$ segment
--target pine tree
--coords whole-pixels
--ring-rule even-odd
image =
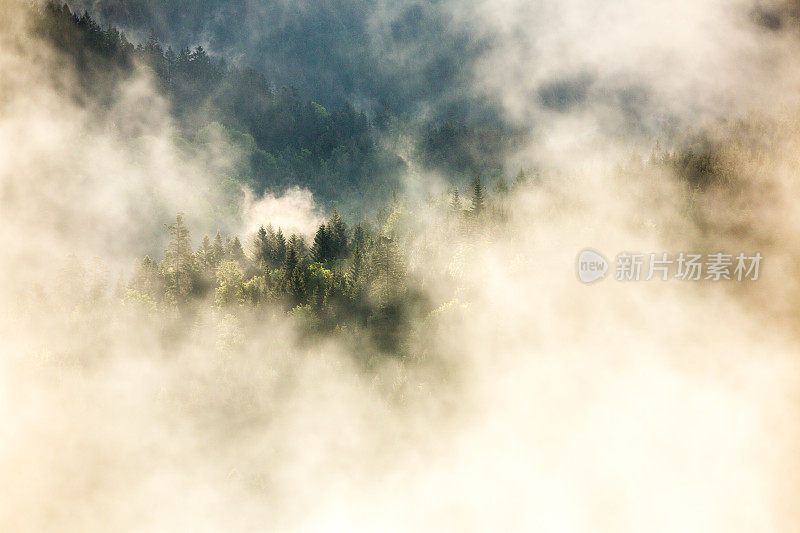
[[[294,305],[302,305],[306,299],[306,288],[303,270],[297,264],[293,270],[289,279],[288,286],[288,292]]]
[[[207,271],[212,269],[212,247],[211,242],[207,234],[203,238],[202,244],[200,250],[198,250],[198,261],[202,269]]]
[[[472,183],[472,190],[473,194],[472,199],[472,213],[476,215],[480,214],[484,211],[485,207],[485,201],[483,188],[481,184],[480,179],[476,177]]]
[[[174,303],[180,303],[185,302],[194,290],[198,279],[198,265],[192,249],[190,233],[183,221],[183,216],[180,212],[176,217],[175,223],[166,226],[171,236],[162,266],[167,286],[167,298]]]
[[[311,251],[312,260],[316,262],[323,263],[329,259],[331,255],[331,242],[327,227],[323,224],[321,224],[318,229],[315,235]]]
[[[288,282],[293,274],[293,273],[299,262],[297,254],[294,247],[289,247],[283,267],[284,271],[284,281]]]
[[[354,227],[352,246],[354,250],[359,247],[363,248],[365,244],[366,237],[365,232],[361,224],[359,223]]]
[[[269,244],[269,249],[268,264],[273,268],[282,266],[283,259],[278,260],[279,246],[278,237],[272,224],[268,224],[266,229],[267,237],[267,241]]]
[[[217,231],[212,247],[211,266],[215,269],[223,258],[225,254],[225,250],[222,237],[219,231]]]
[[[259,268],[264,269],[271,261],[272,253],[272,246],[267,232],[263,225],[262,225],[256,233],[254,245],[254,259]]]
[[[215,301],[218,306],[223,307],[240,304],[244,302],[245,298],[244,289],[244,280],[243,275],[235,261],[229,260],[222,261],[217,271],[217,288],[215,294]]]
[[[451,195],[450,204],[450,208],[452,212],[458,214],[462,211],[460,195],[458,187],[454,187]]]
[[[404,286],[403,282],[404,274],[395,240],[381,235],[372,250],[369,272],[371,284],[381,305],[385,304],[404,291]]]
[[[508,193],[509,189],[506,181],[504,177],[500,176],[497,181],[495,185],[495,191],[498,196],[504,196]]]
[[[190,233],[183,221],[183,213],[178,213],[176,220],[172,225],[165,225],[169,231],[171,238],[166,251],[165,258],[168,265],[175,265],[190,255],[192,250],[191,245]]]
[[[328,222],[327,228],[331,243],[330,258],[335,259],[346,257],[348,253],[348,248],[347,225],[341,217],[335,208]]]
[[[346,277],[338,271],[334,271],[332,277],[330,285],[325,295],[325,302],[329,307],[333,304],[338,305],[345,301],[345,297],[347,293],[348,283]]]
[[[240,240],[238,236],[236,236],[230,240],[228,244],[227,257],[231,260],[235,261],[238,265],[243,266],[246,262],[246,256],[242,245]]]
[[[353,253],[350,268],[348,274],[348,280],[351,287],[356,285],[361,277],[363,266],[363,253],[360,245],[355,245]]]
[[[307,254],[307,249],[306,244],[302,236],[296,234],[292,234],[288,241],[287,245],[293,247],[297,254],[298,258],[304,258]]]
[[[163,281],[159,271],[158,264],[148,256],[145,256],[135,274],[130,287],[141,293],[147,295],[153,300],[158,300],[163,294]]]
[[[324,307],[326,298],[325,297],[325,291],[318,286],[315,286],[312,293],[312,301],[313,305],[316,310],[322,310]]]
[[[282,232],[281,228],[278,228],[276,236],[275,256],[274,259],[275,263],[279,265],[285,262],[287,250],[285,237]]]
[[[500,176],[495,185],[495,195],[494,199],[491,203],[491,211],[494,218],[499,221],[503,221],[507,219],[507,205],[509,189],[506,181],[503,176]]]

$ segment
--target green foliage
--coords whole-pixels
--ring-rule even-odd
[[[298,305],[290,310],[289,316],[298,321],[306,330],[311,331],[318,329],[320,325],[320,321],[318,316],[314,310],[310,305]]]
[[[151,315],[155,313],[157,309],[156,304],[149,294],[143,293],[134,288],[128,288],[125,292],[124,301],[126,304],[134,308],[140,309],[146,313]]]
[[[32,12],[38,34],[49,42],[78,69],[76,96],[88,96],[98,103],[98,112],[114,101],[116,88],[135,74],[135,64],[149,69],[159,90],[168,102],[186,149],[206,159],[211,167],[226,159],[225,168],[214,169],[231,181],[233,191],[244,183],[258,194],[297,185],[309,188],[323,205],[347,205],[347,211],[370,209],[386,201],[392,190],[398,190],[406,164],[386,140],[398,141],[410,137],[421,139],[414,148],[414,155],[425,167],[438,169],[462,183],[470,176],[496,177],[500,173],[503,154],[514,146],[521,134],[497,122],[467,123],[430,118],[418,122],[408,117],[392,116],[386,108],[379,109],[373,121],[347,101],[338,98],[335,109],[303,97],[294,87],[277,87],[265,75],[250,68],[241,68],[209,53],[201,46],[176,50],[161,44],[153,37],[135,46],[115,27],[103,28],[88,15],[77,16],[67,6],[48,1],[43,8]],[[231,146],[238,155],[235,161],[214,156],[219,146]]]
[[[317,262],[322,263],[328,260],[332,257],[331,251],[332,247],[332,240],[327,228],[324,224],[321,224],[318,229],[315,235],[311,251],[312,259]]]
[[[404,289],[404,270],[395,241],[391,238],[379,235],[374,243],[371,254],[369,267],[371,291],[374,298],[382,307],[402,296]]]
[[[299,259],[296,251],[294,247],[290,247],[287,253],[283,268],[283,274],[284,282],[288,283],[295,271],[295,270],[299,263]]]
[[[161,267],[162,274],[165,280],[167,300],[176,303],[185,303],[194,292],[198,285],[199,277],[199,268],[195,255],[192,250],[190,232],[184,223],[182,214],[177,214],[175,223],[167,226],[171,237]]]
[[[287,250],[285,237],[284,237],[281,229],[279,228],[276,234],[275,243],[276,241],[274,257],[274,261],[279,265],[284,263],[286,259]]]
[[[217,284],[215,300],[216,304],[220,307],[227,307],[244,303],[245,299],[245,290],[244,277],[236,262],[231,260],[225,260],[219,266],[217,270]],[[251,296],[253,287],[250,287]]]
[[[314,261],[321,263],[347,258],[348,254],[349,241],[348,236],[348,229],[347,225],[339,214],[335,208],[334,211],[327,224],[320,225],[315,235],[311,251],[311,256]]]
[[[246,302],[252,306],[257,307],[266,301],[269,295],[268,283],[266,276],[262,275],[263,276],[255,276],[243,284],[243,294]]]
[[[215,237],[212,249],[210,265],[215,270],[220,261],[222,261],[225,255],[225,249],[222,237],[219,231],[218,231]]]
[[[226,258],[236,262],[240,266],[244,266],[247,260],[240,240],[238,236],[236,236],[227,242],[226,251]]]
[[[252,187],[257,194],[296,185],[307,187],[324,203],[345,202],[357,198],[360,204],[383,201],[396,183],[405,165],[402,159],[379,143],[379,135],[364,113],[347,102],[331,112],[318,103],[303,99],[295,88],[277,88],[263,75],[249,68],[241,69],[211,55],[201,46],[174,51],[153,39],[136,46],[114,27],[103,29],[87,15],[77,17],[65,6],[49,2],[38,16],[38,31],[77,65],[81,92],[111,102],[115,85],[133,74],[135,64],[145,65],[153,74],[160,90],[169,101],[174,115],[190,148],[214,161],[213,150],[222,140],[243,156],[225,171],[238,181]]]
[[[335,208],[328,222],[327,228],[330,239],[331,255],[333,259],[340,259],[348,256],[348,230],[347,225],[341,217]]]
[[[271,263],[274,249],[274,242],[270,239],[266,230],[263,225],[259,229],[254,239],[254,257],[255,261],[261,268],[265,268]]]
[[[312,246],[308,249],[303,238],[295,233],[286,240],[282,229],[267,224],[248,237],[248,255],[239,236],[216,234],[213,240],[205,236],[195,251],[192,247],[191,234],[180,213],[172,224],[165,225],[170,237],[162,262],[145,257],[122,292],[127,303],[150,313],[159,311],[192,316],[209,302],[235,322],[245,313],[281,310],[300,319],[302,324],[314,324],[312,333],[361,332],[360,339],[371,340],[381,353],[401,354],[413,344],[408,338],[422,335],[412,324],[433,324],[423,317],[442,314],[441,302],[429,302],[414,290],[411,269],[424,265],[425,261],[410,261],[410,254],[427,253],[414,242],[416,204],[396,195],[380,212],[376,226],[365,222],[353,225],[352,232],[337,210],[317,230]],[[500,219],[494,216],[470,217],[459,215],[457,224],[446,226],[454,239],[470,234],[475,227],[489,228]],[[473,185],[473,214],[491,206],[494,214],[500,195],[488,195],[478,179]],[[447,221],[452,208],[444,197],[437,203],[428,203],[429,207],[438,208],[442,219]],[[441,272],[444,278],[452,279],[452,271]]]
[[[363,273],[364,263],[363,252],[362,250],[363,246],[356,242],[354,245],[353,253],[348,274],[348,280],[351,286],[354,287],[361,281]]]
[[[422,139],[418,148],[418,156],[425,166],[439,170],[456,177],[463,183],[471,176],[478,175],[495,176],[502,167],[500,155],[506,153],[507,149],[514,145],[517,134],[499,126],[489,125],[471,125],[449,121],[445,121],[439,124],[424,124],[421,134]]]

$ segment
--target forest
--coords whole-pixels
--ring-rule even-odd
[[[456,278],[426,262],[435,259],[439,245],[435,240],[425,242],[409,222],[414,213],[430,212],[442,222],[441,230],[454,242],[470,243],[474,238],[487,239],[504,231],[509,193],[532,184],[530,176],[521,170],[509,186],[501,179],[491,193],[485,190],[480,180],[475,179],[463,197],[456,186],[450,192],[418,204],[397,195],[371,218],[349,226],[335,208],[329,219],[320,225],[311,239],[295,233],[288,235],[268,222],[253,235],[204,235],[197,245],[181,214],[163,228],[169,235],[169,242],[161,257],[144,257],[129,276],[121,278],[111,293],[96,289],[110,282],[103,276],[76,289],[85,305],[93,306],[105,298],[118,299],[126,308],[169,326],[170,320],[193,321],[209,312],[239,318],[273,314],[277,308],[298,323],[309,337],[355,335],[365,338],[380,354],[413,361],[423,358],[420,345],[411,345],[445,307],[468,304]],[[419,278],[433,276],[444,290],[434,299],[419,286]],[[75,263],[72,277],[82,278],[80,263]]]
[[[476,175],[495,179],[504,172],[499,155],[516,141],[522,133],[498,124],[431,119],[422,120],[381,108],[368,115],[346,101],[332,111],[304,97],[293,87],[276,87],[265,74],[248,67],[241,68],[221,57],[212,57],[200,46],[175,51],[162,45],[152,36],[144,43],[133,44],[113,25],[103,29],[88,13],[74,14],[66,4],[50,1],[37,14],[37,31],[68,57],[77,67],[81,97],[112,102],[114,86],[133,75],[134,64],[144,64],[154,75],[187,144],[199,152],[207,149],[204,144],[209,131],[222,136],[243,153],[243,162],[231,178],[260,194],[293,186],[307,187],[322,204],[331,207],[335,204],[346,214],[364,215],[389,200],[393,191],[399,191],[407,163],[397,152],[403,136],[418,139],[411,155],[429,169],[438,169],[465,187]]]
[[[113,88],[132,75],[134,64],[142,63],[155,77],[157,89],[166,97],[184,140],[195,152],[212,151],[211,138],[221,136],[246,153],[246,165],[235,167],[234,181],[258,194],[301,185],[333,213],[312,235],[286,234],[267,219],[254,234],[193,235],[181,213],[163,227],[169,244],[160,254],[144,257],[131,273],[123,274],[109,297],[160,322],[171,316],[182,322],[197,320],[209,312],[239,318],[278,310],[299,322],[308,336],[362,336],[382,354],[413,360],[432,349],[411,345],[443,307],[469,304],[456,279],[426,264],[441,240],[466,243],[504,230],[509,195],[540,183],[537,170],[527,169],[507,177],[497,161],[483,152],[503,154],[515,133],[442,121],[419,125],[415,158],[424,167],[445,173],[452,185],[443,193],[416,200],[396,192],[404,163],[387,140],[395,129],[406,131],[412,126],[383,111],[370,118],[347,102],[333,113],[290,88],[276,89],[264,75],[208,55],[201,46],[176,53],[153,39],[134,45],[115,27],[104,29],[87,14],[75,15],[68,6],[52,2],[36,13],[36,31],[73,61],[79,73],[80,93],[100,105],[114,99]],[[725,145],[700,137],[684,139],[679,150],[653,150],[645,167],[628,162],[619,172],[630,177],[663,168],[676,174],[690,190],[730,184],[731,174],[723,168]],[[409,223],[416,213],[432,213],[438,232],[445,232],[426,243],[424,233],[431,230]],[[434,297],[419,287],[419,279],[432,275],[445,289]],[[100,294],[90,283],[78,290],[87,306]],[[336,207],[342,205],[349,224]],[[171,324],[164,331],[181,331]],[[109,285],[108,278],[94,282]]]
[[[299,186],[309,189],[320,204],[332,210],[332,216],[311,235],[286,234],[266,220],[254,235],[192,235],[181,213],[163,228],[169,240],[161,255],[143,257],[132,273],[123,275],[111,296],[161,322],[171,316],[189,322],[210,311],[234,317],[279,309],[300,322],[308,335],[343,335],[349,331],[362,336],[385,355],[416,358],[409,344],[421,324],[429,324],[437,309],[459,300],[456,287],[434,300],[418,288],[414,277],[428,266],[412,263],[411,256],[428,257],[435,242],[418,243],[420,228],[410,229],[407,219],[417,212],[430,211],[446,222],[446,232],[455,239],[472,237],[502,225],[510,181],[512,188],[529,184],[530,169],[506,180],[499,162],[485,153],[500,154],[516,134],[493,126],[472,126],[445,121],[413,125],[406,119],[381,112],[370,118],[347,102],[332,113],[313,101],[303,99],[295,88],[275,88],[264,75],[208,55],[201,46],[176,52],[153,39],[134,45],[114,26],[104,29],[87,14],[77,15],[67,6],[50,1],[36,15],[36,31],[77,65],[80,94],[103,107],[114,99],[114,88],[132,76],[135,64],[143,64],[155,77],[157,89],[166,97],[185,143],[197,152],[210,151],[209,138],[222,136],[229,144],[244,151],[247,164],[235,166],[234,181],[258,194]],[[414,200],[397,193],[406,164],[391,148],[394,134],[419,127],[415,157],[426,168],[445,173],[453,185],[440,195]],[[88,283],[80,300],[89,305],[99,293]],[[351,224],[341,215],[336,206],[341,205]]]
[[[0,0],[0,479],[0,533],[412,531],[779,533],[798,529],[800,430],[800,178],[800,7],[790,0],[599,2],[573,0]],[[733,258],[753,260],[745,272]]]

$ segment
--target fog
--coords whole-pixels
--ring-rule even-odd
[[[27,30],[24,10],[12,1],[0,9],[0,218],[0,474],[0,529],[7,531],[403,531],[472,530],[603,531],[792,531],[798,522],[798,361],[796,255],[797,154],[795,33],[790,16],[778,31],[754,22],[751,4],[713,1],[595,4],[573,0],[558,3],[478,2],[446,4],[459,27],[492,44],[469,72],[471,94],[498,97],[505,118],[530,128],[529,143],[507,156],[509,164],[536,165],[538,178],[511,191],[503,224],[455,234],[442,213],[417,199],[426,176],[410,176],[407,205],[392,222],[406,248],[412,289],[444,304],[431,314],[413,317],[412,358],[386,357],[370,339],[348,331],[310,338],[303,317],[274,308],[237,312],[216,309],[189,319],[145,312],[115,295],[114,286],[144,254],[159,254],[166,247],[163,226],[184,211],[195,242],[218,229],[246,236],[268,222],[308,235],[327,214],[302,188],[257,198],[224,178],[239,164],[236,148],[212,137],[202,154],[184,145],[145,67],[121,83],[109,108],[76,98],[70,66]],[[761,253],[765,257],[758,282],[615,281],[584,285],[576,277],[575,258],[586,247],[614,258],[620,251]],[[726,180],[696,187],[668,165],[646,164],[651,150],[676,150],[696,135],[715,142]]]

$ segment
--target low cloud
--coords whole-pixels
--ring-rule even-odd
[[[286,235],[296,233],[307,237],[313,235],[319,225],[324,222],[324,216],[309,190],[298,187],[292,187],[279,194],[268,193],[260,197],[256,197],[249,191],[245,192],[243,211],[243,216],[245,220],[244,232],[252,235],[261,225],[266,226],[270,224],[276,229],[280,227]]]
[[[634,3],[593,8],[584,1],[542,5],[564,25],[521,33],[536,10],[513,1],[478,5],[474,13],[484,18],[509,56],[487,56],[474,90],[500,89],[508,115],[525,122],[545,116],[547,135],[519,155],[542,163],[536,182],[516,187],[507,199],[506,222],[484,230],[469,218],[401,199],[387,227],[408,253],[411,290],[442,304],[429,314],[410,316],[413,334],[404,339],[414,357],[391,359],[352,330],[309,341],[301,318],[270,307],[252,313],[211,310],[186,317],[155,315],[116,294],[103,268],[71,268],[69,253],[79,262],[127,263],[151,249],[163,251],[163,224],[182,209],[195,230],[230,228],[251,232],[264,223],[310,235],[324,216],[305,188],[259,197],[220,185],[236,153],[223,144],[197,158],[173,136],[168,112],[143,72],[120,86],[113,109],[96,112],[59,93],[49,73],[70,76],[47,47],[16,28],[22,46],[0,46],[0,65],[13,74],[0,80],[0,277],[0,473],[8,482],[0,491],[0,529],[8,531],[123,531],[382,530],[699,531],[786,531],[798,523],[798,374],[797,199],[796,124],[750,121],[753,143],[733,125],[712,130],[728,151],[714,152],[714,175],[732,179],[694,188],[669,157],[649,163],[596,118],[621,112],[595,93],[615,72],[640,73],[636,81],[653,90],[664,55],[646,68],[641,62],[649,48],[714,51],[684,67],[664,68],[677,78],[654,97],[665,111],[715,109],[711,97],[737,80],[773,71],[782,88],[792,87],[781,42],[752,40],[749,28],[727,53],[713,30],[704,42],[699,28],[727,9],[716,2],[663,4],[627,16]],[[589,246],[603,252],[759,251],[765,256],[761,279],[750,285],[665,282],[619,283],[609,278],[587,287],[575,278],[575,255]],[[745,44],[760,53],[730,78],[701,82],[700,66],[732,65]],[[767,77],[732,98],[774,117]],[[559,51],[567,68],[556,73],[557,56],[526,76],[527,50]],[[669,45],[666,18],[698,14]],[[133,142],[114,125],[141,116]],[[627,41],[638,48],[614,63]]]

